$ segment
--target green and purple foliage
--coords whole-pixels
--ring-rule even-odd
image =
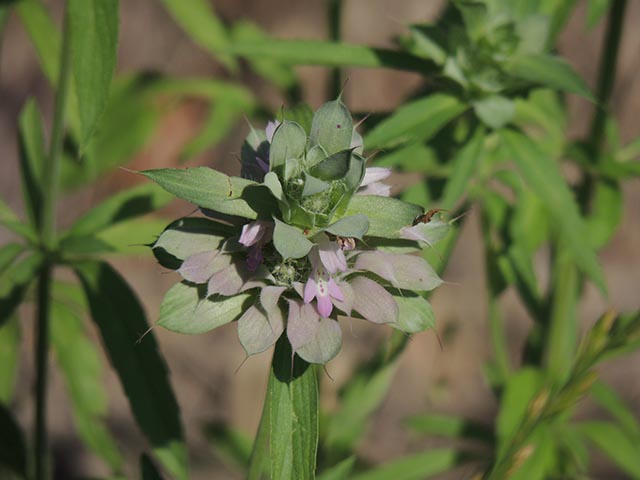
[[[161,308],[158,324],[182,333],[202,332],[237,319],[239,339],[249,356],[270,348],[285,330],[294,353],[307,362],[324,364],[339,353],[342,337],[337,314],[360,317],[377,324],[388,324],[410,334],[433,327],[433,312],[428,302],[414,292],[428,292],[442,282],[426,260],[403,252],[418,252],[423,246],[431,247],[447,233],[448,225],[440,220],[412,225],[424,209],[389,197],[390,189],[381,182],[391,174],[387,168],[365,166],[361,138],[354,128],[350,113],[340,99],[324,104],[313,116],[308,132],[296,121],[270,122],[264,131],[252,129],[242,149],[242,178],[229,177],[206,168],[182,170],[154,170],[142,172],[167,190],[200,206],[206,217],[186,218],[172,223],[152,246],[162,264],[177,270],[185,280],[169,290]],[[381,239],[386,241],[385,246],[376,246]]]

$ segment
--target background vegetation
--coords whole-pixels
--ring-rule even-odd
[[[640,14],[636,4],[618,0],[416,3],[396,7],[402,19],[391,18],[387,2],[364,5],[354,1],[208,4],[205,0],[39,2],[25,0],[0,3],[0,25],[4,26],[0,76],[3,121],[0,274],[0,475],[67,478],[261,476],[260,462],[249,461],[268,359],[258,356],[233,375],[243,356],[232,329],[200,338],[176,338],[158,329],[136,342],[156,316],[159,299],[173,279],[163,280],[145,248],[167,223],[156,211],[189,214],[184,204],[167,205],[171,197],[116,166],[138,169],[179,164],[211,164],[235,174],[244,115],[256,124],[278,116],[282,105],[295,110],[303,100],[316,106],[345,88],[344,99],[362,120],[366,149],[378,152],[372,163],[398,169],[394,191],[410,202],[467,214],[441,248],[427,253],[449,282],[433,300],[442,350],[434,334],[410,339],[353,324],[354,334],[324,380],[318,471],[323,478],[423,478],[449,471],[452,479],[479,473],[488,478],[640,478],[634,355],[611,361],[636,349],[640,327],[637,297],[637,185],[639,144],[632,115],[639,96],[633,44],[639,40],[631,26]],[[312,35],[322,41],[281,40]],[[572,64],[590,75],[585,83]]]

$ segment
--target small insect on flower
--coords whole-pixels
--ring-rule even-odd
[[[336,241],[342,251],[350,251],[355,249],[356,247],[356,242],[355,238],[350,237],[346,237],[336,236]]]
[[[448,210],[440,208],[435,208],[437,209],[432,209],[428,211],[422,215],[417,216],[413,221],[412,225],[414,226],[420,223],[429,223],[434,215],[441,211],[448,212]]]

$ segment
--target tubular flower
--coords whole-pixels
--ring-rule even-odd
[[[239,340],[249,356],[270,348],[281,335],[286,335],[295,353],[310,363],[326,363],[340,351],[342,338],[339,315],[364,319],[377,324],[388,324],[408,333],[416,333],[433,326],[433,311],[420,292],[430,291],[442,282],[424,258],[410,254],[437,242],[450,225],[439,220],[413,226],[413,221],[424,209],[389,197],[389,187],[380,182],[390,175],[388,168],[365,167],[361,137],[355,132],[349,112],[340,100],[327,103],[316,112],[310,125],[304,126],[289,120],[269,123],[264,131],[252,129],[242,148],[242,178],[230,177],[206,168],[182,170],[162,169],[143,173],[178,196],[197,204],[208,217],[187,217],[170,224],[152,246],[159,263],[178,272],[184,280],[168,291],[161,307],[159,325],[181,333],[200,333],[237,320]],[[193,182],[198,182],[197,194],[188,186]],[[174,187],[182,182],[186,188]]]

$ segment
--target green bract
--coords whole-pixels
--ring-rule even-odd
[[[361,138],[354,130],[352,118],[340,99],[324,104],[304,126],[291,119],[269,123],[264,131],[251,129],[242,149],[242,178],[228,176],[207,167],[153,170],[141,172],[171,193],[197,205],[208,218],[184,218],[170,224],[152,246],[159,263],[179,272],[184,279],[167,293],[160,310],[159,325],[180,333],[200,333],[238,319],[238,336],[248,355],[265,351],[284,333],[294,353],[309,363],[326,363],[339,352],[342,336],[337,313],[391,326],[412,334],[433,326],[433,309],[418,292],[428,292],[442,283],[427,261],[405,253],[432,246],[446,234],[450,224],[435,218],[427,224],[415,221],[425,212],[423,208],[389,197],[389,187],[380,182],[391,173],[384,167],[365,168]]]

